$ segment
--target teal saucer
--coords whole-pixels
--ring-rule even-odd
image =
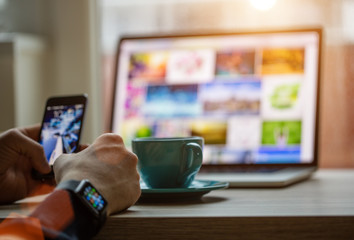
[[[227,188],[229,184],[226,182],[213,181],[203,180],[194,180],[190,186],[185,188],[148,188],[143,181],[140,182],[141,192],[141,196],[139,200],[140,201],[150,200],[155,201],[155,200],[160,201],[175,201],[194,200],[199,198],[213,190]]]

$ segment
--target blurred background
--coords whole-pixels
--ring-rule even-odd
[[[354,0],[164,0],[25,0],[0,0],[0,132],[12,127],[30,125],[41,121],[46,98],[53,95],[65,95],[86,92],[89,96],[89,104],[83,136],[83,142],[91,142],[103,132],[109,131],[111,102],[113,87],[115,52],[119,38],[124,35],[158,33],[162,34],[209,31],[247,31],[267,29],[282,29],[306,27],[322,27],[324,31],[321,80],[320,130],[319,147],[320,167],[354,167],[354,6]]]

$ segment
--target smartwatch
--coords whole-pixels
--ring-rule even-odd
[[[106,200],[103,196],[93,185],[88,179],[86,179],[79,181],[75,180],[71,180],[60,183],[55,189],[62,189],[66,190],[70,192],[72,197],[74,208],[77,208],[85,212],[82,214],[87,214],[91,216],[96,224],[96,232],[100,229],[104,223],[106,219],[107,215],[106,209],[108,204]],[[74,205],[82,205],[80,206],[76,206]]]

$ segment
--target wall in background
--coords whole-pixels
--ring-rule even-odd
[[[29,117],[21,119],[20,125],[26,125],[41,122],[45,101],[49,96],[58,95],[66,95],[87,92],[89,96],[89,102],[83,135],[83,142],[92,142],[98,135],[102,133],[101,115],[101,103],[99,73],[100,66],[99,59],[99,52],[97,24],[98,20],[97,15],[97,1],[93,0],[92,1],[80,0],[76,1],[64,0],[30,0],[26,1],[16,0],[1,0],[0,5],[0,32],[5,33],[13,33],[30,34],[39,37],[44,41],[46,46],[45,57],[46,61],[42,64],[43,80],[30,82],[24,86],[19,86],[21,91],[26,91],[26,87],[31,93],[35,89],[42,89],[37,96],[28,96],[24,97],[21,93],[15,96],[17,102],[21,103],[20,109],[28,109]]]
[[[74,1],[68,0],[55,0],[50,7],[52,13],[51,38],[54,50],[53,57],[54,64],[53,75],[56,77],[50,90],[53,94],[68,94],[87,93],[89,97],[87,113],[86,113],[83,136],[83,142],[91,142],[102,133],[101,93],[100,74],[99,48],[98,37],[99,33],[97,24],[98,20],[97,13],[97,2],[94,0],[89,1],[85,0],[78,0]]]
[[[0,131],[4,130],[10,127],[20,126],[32,124],[41,121],[46,96],[43,94],[49,85],[49,73],[52,66],[49,57],[52,51],[52,47],[48,43],[47,39],[50,22],[49,12],[45,10],[49,8],[47,1],[39,0],[24,1],[14,0],[0,0],[0,36],[1,46],[4,48],[6,43],[10,44],[6,49],[12,53],[7,55],[6,52],[0,52],[2,63],[7,62],[3,67],[0,73],[1,97],[2,120],[1,122]]]
[[[113,71],[115,62],[114,56],[117,42],[121,35],[131,34],[173,33],[212,30],[240,31],[255,30],[267,28],[290,28],[316,26],[321,26],[324,30],[324,42],[322,64],[320,123],[319,155],[321,167],[354,167],[354,113],[353,109],[354,63],[354,2],[350,0],[278,0],[273,8],[267,11],[259,11],[251,6],[250,1],[240,0],[153,0],[149,1],[137,0],[101,0],[101,20],[102,66],[103,71],[102,84],[103,98],[105,113],[105,129],[109,130],[112,92]]]

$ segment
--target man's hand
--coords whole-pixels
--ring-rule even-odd
[[[3,194],[0,194],[0,204],[12,202],[23,198],[31,194],[36,194],[36,191],[44,184],[39,181],[33,179],[31,173],[33,168],[34,169],[43,174],[49,173],[51,169],[47,162],[42,146],[36,141],[39,135],[40,125],[35,125],[37,126],[19,129],[11,129],[5,132],[0,135],[0,190]],[[45,192],[39,192],[41,193],[45,193],[51,190],[49,187]]]
[[[101,192],[108,202],[108,207],[107,212],[110,214],[121,211],[128,208],[138,200],[140,193],[139,175],[136,168],[138,159],[136,155],[126,149],[121,137],[115,134],[103,134],[91,145],[81,152],[74,154],[63,154],[54,162],[54,171],[57,184],[63,181],[70,180],[76,180],[89,179],[96,188]]]

